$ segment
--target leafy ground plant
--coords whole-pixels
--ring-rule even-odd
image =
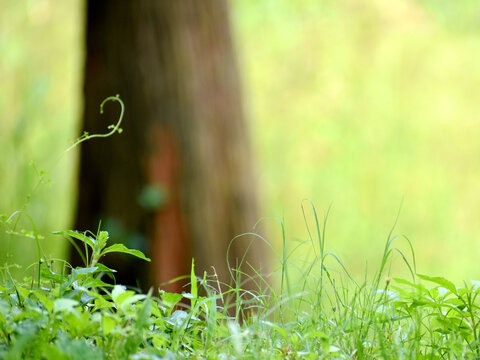
[[[379,267],[372,280],[356,281],[336,255],[325,248],[325,221],[321,224],[312,204],[314,231],[307,225],[309,239],[290,251],[282,228],[282,253],[278,254],[279,270],[274,274],[260,274],[247,280],[257,284],[257,291],[243,289],[245,273],[238,269],[230,268],[231,284],[219,284],[217,276],[198,276],[192,259],[189,290],[179,294],[152,288],[146,295],[115,283],[115,270],[102,264],[103,255],[114,252],[121,252],[149,261],[143,253],[120,244],[109,244],[109,233],[100,230],[96,233],[69,230],[53,233],[69,240],[81,255],[85,266],[73,268],[66,260],[50,258],[43,253],[35,223],[24,210],[15,212],[10,217],[0,217],[0,235],[19,236],[35,243],[39,260],[27,270],[30,275],[20,281],[12,275],[13,259],[9,259],[0,269],[0,359],[174,359],[180,358],[221,359],[479,359],[480,282],[475,280],[458,287],[445,278],[416,274],[415,256],[410,241],[411,262],[401,250],[394,248],[393,228],[387,238]],[[411,273],[411,279],[391,278],[386,271],[394,253],[398,253]],[[104,135],[83,135],[74,145],[95,137],[104,137],[120,131],[121,114],[118,124],[109,126],[110,132]],[[301,246],[307,246],[310,257],[300,263],[294,262],[295,252]],[[18,230],[19,217],[27,218],[32,230]],[[117,95],[106,100],[118,101],[124,107]],[[280,286],[272,286],[276,275]],[[298,274],[294,281],[291,273]]]
[[[324,239],[319,229],[317,237],[311,245],[318,256],[302,269],[306,281],[299,288],[288,285],[278,292],[272,287],[265,287],[266,279],[259,277],[259,292],[242,291],[241,281],[221,292],[214,278],[196,276],[193,260],[188,292],[180,294],[152,290],[146,294],[140,294],[114,282],[115,271],[101,264],[102,256],[110,252],[123,252],[149,261],[142,253],[117,244],[109,245],[108,233],[100,230],[97,234],[66,231],[55,233],[69,238],[83,254],[85,267],[72,268],[66,261],[42,258],[34,267],[32,277],[16,282],[10,274],[8,265],[2,268],[0,286],[0,359],[174,359],[178,358],[221,359],[247,358],[324,359],[477,359],[480,355],[478,338],[480,281],[472,281],[460,287],[443,278],[415,274],[412,266],[412,279],[386,278],[383,273],[393,251],[391,237],[387,241],[379,270],[371,283],[358,284],[348,273],[338,258],[324,250]],[[279,277],[288,283],[290,264],[281,264]],[[4,225],[8,226],[12,219],[3,219]]]

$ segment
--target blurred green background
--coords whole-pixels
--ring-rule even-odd
[[[418,272],[447,277],[454,280],[480,278],[478,263],[480,255],[480,122],[478,94],[480,87],[480,2],[471,0],[335,0],[232,0],[232,17],[244,86],[244,96],[256,152],[256,163],[263,215],[284,219],[291,250],[300,241],[308,238],[301,210],[302,199],[312,199],[321,217],[331,208],[327,228],[327,248],[334,250],[354,274],[363,274],[366,262],[371,270],[378,264],[386,238],[400,208],[401,212],[395,233],[407,235],[416,250]],[[63,153],[79,131],[78,120],[80,116],[84,3],[78,0],[55,2],[48,0],[0,1],[0,189],[0,213],[7,214],[25,207],[45,237],[43,241],[46,252],[57,256],[62,254],[65,243],[47,233],[69,227],[73,215],[76,155]],[[29,263],[35,260],[31,240],[11,234],[2,245],[1,255],[11,253]],[[275,221],[268,221],[269,239],[280,243],[279,227]],[[397,256],[398,272],[406,271]],[[305,248],[297,251],[298,256],[309,251]]]
[[[73,215],[76,180],[75,172],[76,158],[74,151],[67,153],[65,151],[79,132],[78,125],[81,106],[82,47],[83,39],[83,1],[75,0],[58,1],[40,0],[17,1],[13,0],[0,0],[0,207],[0,213],[8,216],[19,209],[30,215],[40,233],[45,236],[42,246],[46,254],[52,256],[63,256],[66,246],[65,240],[48,233],[70,226]],[[13,257],[8,261],[28,265],[37,259],[36,245],[32,238],[1,232],[0,264],[4,263],[5,257]],[[22,217],[15,230],[32,230],[32,226],[26,217]]]

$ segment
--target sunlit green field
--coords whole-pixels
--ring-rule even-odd
[[[327,247],[340,255],[349,270],[362,277],[366,266],[375,269],[387,236],[400,210],[400,216],[394,232],[409,237],[416,251],[418,272],[445,276],[454,280],[479,278],[480,234],[480,108],[477,97],[480,87],[480,21],[480,4],[476,1],[300,0],[232,0],[232,18],[236,32],[236,42],[244,83],[244,93],[256,154],[257,181],[261,191],[262,215],[284,219],[290,250],[301,240],[309,239],[301,211],[302,199],[311,199],[322,218],[331,206],[327,227]],[[0,213],[8,214],[25,206],[27,195],[31,194],[28,211],[43,234],[70,226],[74,205],[74,154],[62,154],[78,130],[81,102],[83,7],[79,0],[56,2],[47,0],[25,1],[0,0],[0,76],[2,83],[0,94]],[[34,253],[28,258],[22,242],[27,241],[12,235],[1,248],[23,255],[26,263],[33,262]],[[273,220],[268,222],[269,240],[280,243],[278,224]],[[57,240],[48,236],[44,241],[47,251],[61,253]],[[52,183],[34,189],[41,178],[35,173],[44,170]],[[308,250],[300,248],[296,253],[301,258]],[[400,237],[397,244],[405,250],[405,241]],[[404,271],[397,256],[398,271]]]

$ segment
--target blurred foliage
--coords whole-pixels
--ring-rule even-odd
[[[302,198],[312,199],[321,215],[332,205],[326,235],[327,246],[336,250],[354,272],[363,274],[366,262],[372,268],[398,212],[402,208],[396,232],[407,235],[415,247],[420,271],[465,279],[480,277],[478,268],[480,227],[480,115],[477,96],[480,85],[480,1],[351,0],[319,1],[246,0],[233,1],[238,50],[244,74],[244,84],[258,158],[258,177],[265,195],[263,214],[284,217],[288,234],[308,239],[300,208]]]
[[[397,232],[407,235],[413,242],[418,258],[419,272],[446,275],[453,279],[480,277],[476,264],[480,254],[477,239],[480,233],[480,164],[480,121],[476,95],[480,85],[480,2],[472,0],[392,0],[231,0],[237,47],[244,79],[245,98],[257,154],[256,162],[263,203],[262,215],[283,217],[289,234],[301,239],[308,239],[301,213],[301,199],[312,199],[321,215],[332,205],[327,228],[327,247],[334,248],[353,272],[363,273],[366,260],[373,269],[403,201]],[[44,234],[67,226],[72,217],[75,158],[73,154],[61,155],[78,130],[83,32],[83,2],[76,0],[57,2],[46,0],[0,0],[0,77],[2,84],[0,95],[0,187],[0,213],[8,213],[21,208],[28,202],[28,210]],[[24,238],[19,248],[17,238],[10,238],[2,253],[24,251]],[[48,235],[44,243],[52,253],[63,248]],[[41,170],[47,170],[45,177],[53,182],[36,188]],[[278,239],[277,225],[272,221],[270,239]]]
[[[77,121],[80,106],[79,95],[81,72],[82,25],[83,11],[82,1],[76,0],[56,2],[46,0],[28,0],[24,1],[0,0],[0,79],[1,84],[0,99],[0,214],[9,215],[17,210],[23,210],[31,216],[40,233],[46,236],[41,242],[45,253],[51,256],[62,256],[66,245],[65,240],[49,235],[51,231],[65,228],[71,220],[74,203],[73,191],[76,184],[74,180],[75,159],[74,152],[64,153],[77,132]],[[0,260],[13,256],[15,262],[25,266],[36,260],[35,246],[31,238],[17,235],[6,235],[2,232],[0,236]],[[17,230],[32,230],[32,226],[24,216],[16,226]]]

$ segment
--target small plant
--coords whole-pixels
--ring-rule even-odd
[[[118,94],[117,95],[108,97],[104,99],[100,105],[100,113],[103,114],[104,104],[110,101],[114,101],[119,103],[121,107],[121,112],[118,120],[116,124],[112,124],[107,127],[109,132],[102,134],[90,134],[86,131],[66,150],[67,152],[74,148],[83,142],[95,138],[104,138],[109,137],[117,133],[122,134],[123,130],[120,126],[123,119],[124,113],[124,103],[120,98]]]
[[[140,294],[114,282],[115,270],[101,264],[102,257],[109,252],[123,252],[149,261],[142,253],[119,244],[109,245],[108,232],[82,233],[68,230],[55,233],[67,237],[81,252],[86,266],[73,268],[64,260],[42,259],[35,268],[34,276],[16,282],[9,274],[9,266],[2,267],[0,283],[0,358],[11,359],[27,358],[38,359],[112,359],[216,358],[347,359],[475,359],[479,358],[480,282],[474,280],[460,288],[444,278],[415,274],[412,266],[412,280],[383,277],[383,270],[392,252],[393,238],[388,238],[379,270],[371,283],[359,284],[352,279],[338,258],[324,250],[323,259],[316,259],[304,268],[305,284],[300,289],[292,287],[279,292],[272,287],[257,293],[243,291],[239,283],[221,292],[215,278],[196,276],[193,260],[190,277],[190,291],[179,294],[151,290],[146,294]],[[337,273],[328,258],[338,264],[343,271]],[[113,284],[104,282],[103,276],[108,276]],[[229,293],[233,295],[233,303],[228,302]],[[288,268],[290,264],[282,264],[281,270]],[[430,289],[423,282],[435,284]],[[315,244],[324,246],[323,239]]]
[[[411,262],[402,251],[392,247],[395,240],[392,229],[387,239],[378,270],[371,281],[357,282],[337,256],[327,250],[325,239],[326,219],[321,223],[313,206],[314,232],[306,222],[310,238],[290,252],[282,223],[282,253],[276,255],[279,260],[278,289],[259,273],[251,281],[258,285],[258,291],[242,290],[243,271],[229,267],[233,285],[220,284],[217,276],[198,276],[192,259],[189,290],[179,294],[152,288],[146,295],[115,283],[115,271],[101,263],[105,254],[119,252],[150,261],[143,253],[117,243],[110,245],[108,233],[99,229],[97,233],[68,230],[53,233],[67,238],[83,258],[84,266],[74,268],[66,260],[49,258],[43,253],[35,223],[24,210],[0,218],[0,230],[34,240],[39,260],[31,266],[31,276],[18,280],[11,275],[12,258],[0,268],[0,359],[174,359],[181,358],[216,359],[479,359],[480,281],[471,281],[460,287],[445,278],[417,274],[413,247],[407,239],[411,252]],[[398,253],[410,271],[411,279],[391,278],[384,273],[394,251]],[[122,110],[118,124],[110,126],[110,133],[103,135],[83,135],[74,144],[99,136],[109,136],[119,130],[123,112],[123,104],[118,96],[105,99],[120,102]],[[292,260],[299,246],[308,246],[311,257],[299,265]],[[23,215],[29,222],[33,230],[18,230],[18,220]]]

